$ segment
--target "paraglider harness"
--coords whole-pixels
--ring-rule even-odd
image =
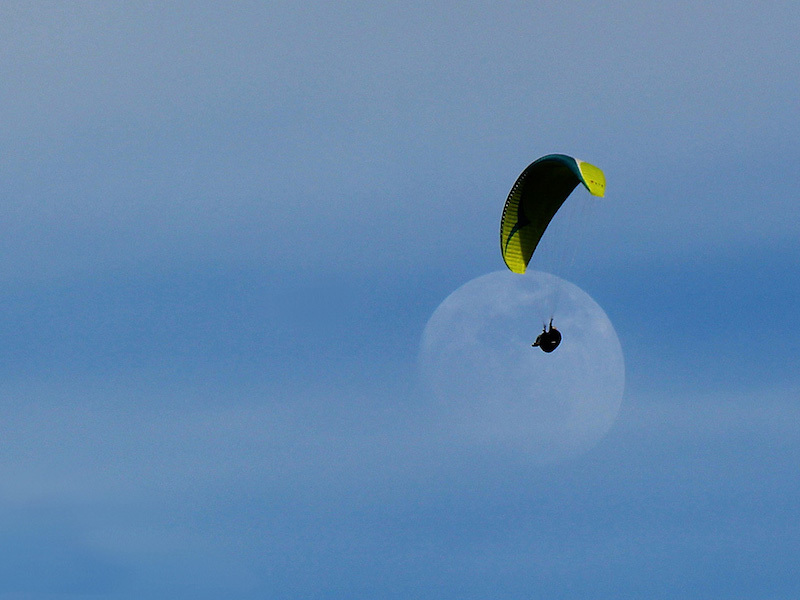
[[[536,339],[532,346],[535,347],[540,347],[542,351],[549,353],[556,349],[560,343],[562,338],[561,334],[557,329],[553,327],[551,318],[548,329],[548,327],[543,327],[543,331]]]

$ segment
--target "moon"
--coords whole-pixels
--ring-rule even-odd
[[[589,295],[574,284],[544,272],[528,271],[524,276],[500,270],[469,281],[446,298],[430,317],[424,330],[419,353],[420,380],[436,408],[437,419],[456,442],[482,454],[500,452],[541,463],[559,462],[583,453],[597,444],[611,428],[621,407],[625,376],[624,359],[620,342],[607,315]],[[551,316],[563,337],[561,345],[549,355],[531,345]]]

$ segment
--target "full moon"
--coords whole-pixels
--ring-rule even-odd
[[[545,272],[530,271],[523,275],[500,271],[473,279],[448,296],[434,312],[424,329],[419,356],[421,381],[436,405],[439,422],[458,442],[482,453],[513,453],[520,458],[548,464],[578,455],[593,447],[611,428],[621,405],[624,387],[624,359],[620,343],[608,316],[590,296],[575,285]],[[531,345],[550,317],[564,337],[559,347],[549,355]]]

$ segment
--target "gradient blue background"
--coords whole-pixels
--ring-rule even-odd
[[[197,3],[4,2],[0,15],[0,598],[796,598],[800,593],[800,474],[799,192],[800,10],[796,2],[308,2]],[[626,356],[627,386],[618,422],[602,443],[581,458],[548,469],[517,455],[487,459],[442,443],[416,386],[416,351],[425,322],[445,296],[474,277],[502,268],[497,239],[500,212],[511,183],[530,160],[553,151],[572,154],[603,167],[609,184],[571,279],[602,305],[616,327]]]

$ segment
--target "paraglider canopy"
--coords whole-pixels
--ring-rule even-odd
[[[501,249],[504,262],[512,272],[523,274],[546,228],[560,207],[578,184],[583,184],[592,195],[604,197],[605,179],[603,172],[593,165],[563,154],[552,154],[540,158],[529,165],[518,177],[506,201],[501,220]]]

